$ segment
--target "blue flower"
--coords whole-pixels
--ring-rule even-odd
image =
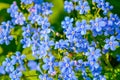
[[[32,38],[31,43],[33,47],[39,47],[40,45],[40,34],[38,32],[34,32],[34,33],[31,38]]]
[[[65,72],[65,74],[63,73],[64,80],[77,80],[77,79],[74,72],[73,71],[66,74]]]
[[[23,14],[24,13],[18,13],[20,12],[16,13],[14,17],[13,16],[12,21],[14,24],[15,26],[16,24],[23,25],[25,22],[25,18]]]
[[[37,58],[38,59],[40,59],[44,57],[49,53],[47,51],[42,45],[37,47],[35,46],[33,46],[32,49],[33,56]]]
[[[42,14],[42,6],[38,4],[35,4],[35,5],[29,8],[28,11],[32,16],[31,17],[34,15],[34,16],[37,15]],[[37,0],[35,0],[35,1],[36,1]]]
[[[69,27],[68,29],[67,27],[66,33],[65,31],[66,36],[70,42],[75,41],[78,37],[76,36],[80,35],[78,36],[82,36],[77,33],[79,32],[74,29],[77,29],[73,27]]]
[[[49,50],[51,46],[55,45],[54,44],[54,41],[49,39],[46,39],[40,42],[41,44],[45,49],[45,50]]]
[[[24,37],[26,38],[21,39],[21,44],[23,44],[23,48],[26,48],[31,46],[31,40],[32,39],[28,38]]]
[[[89,60],[91,61],[88,61],[90,71],[91,71],[93,76],[95,77],[93,78],[99,77],[99,76],[101,73],[102,68],[101,67],[98,62],[94,60]]]
[[[16,70],[21,71],[25,71],[27,69],[23,66],[25,65],[20,65],[16,67]]]
[[[20,72],[16,70],[14,71],[13,72],[9,74],[9,76],[11,79],[12,80],[20,80],[21,75],[22,77],[22,72]]]
[[[103,5],[105,6],[102,6],[103,14],[106,15],[107,15],[108,12],[113,9],[113,6],[110,5],[109,2],[107,2]]]
[[[19,63],[21,65],[25,64],[24,63],[23,60],[25,59],[25,55],[21,55],[21,54],[18,50],[15,54],[15,57],[14,55],[12,56],[11,57],[12,60],[10,61],[14,64]]]
[[[55,49],[63,49],[68,48],[69,45],[68,40],[61,40],[63,39],[59,40],[59,41],[55,43]]]
[[[74,45],[76,49],[75,50],[76,53],[83,52],[89,51],[88,50],[88,48],[89,44],[87,40],[81,37],[82,38],[78,38],[74,41],[75,45]]]
[[[23,37],[31,37],[32,33],[34,32],[34,28],[32,28],[30,24],[27,24],[27,27],[22,26],[24,27],[22,27],[23,33],[22,32]]]
[[[52,14],[52,10],[50,9],[54,6],[53,5],[52,3],[51,3],[46,2],[42,3],[42,14],[43,16],[47,16],[51,14]]]
[[[65,1],[64,4],[64,9],[69,13],[74,10],[74,6],[72,2]]]
[[[85,55],[88,56],[88,60],[96,60],[96,62],[101,55],[100,52],[100,49],[96,49],[93,47],[89,47],[89,52],[86,52]]]
[[[68,27],[72,27],[73,25],[73,23],[71,23],[75,20],[74,19],[67,16],[68,17],[65,17],[64,21],[61,22],[62,26],[62,28],[67,29]]]
[[[109,47],[112,51],[116,50],[116,47],[119,46],[118,40],[117,42],[116,39],[114,36],[111,36],[110,39],[107,39],[105,40],[106,44],[104,46],[105,49],[109,49]]]
[[[79,14],[84,14],[88,13],[88,12],[90,9],[89,5],[87,1],[81,1],[83,0],[79,1],[79,3],[75,8],[78,12],[79,10]]]
[[[91,31],[96,30],[98,32],[102,31],[102,28],[105,27],[106,23],[102,18],[96,18],[95,20],[91,20],[90,23],[92,27],[91,29],[93,30]]]
[[[82,59],[81,59],[77,61],[74,61],[74,65],[76,66],[75,69],[75,71],[85,71],[85,67],[84,63]]]
[[[104,34],[105,36],[112,35],[113,35],[115,31],[113,30],[115,29],[114,25],[114,21],[111,19],[113,17],[110,17],[110,18],[109,20],[106,16],[104,19],[106,25],[104,26],[106,27],[103,27]]]
[[[13,67],[14,63],[13,64],[9,58],[6,58],[6,61],[3,61],[2,66],[4,67],[5,71],[5,72],[9,73],[13,71],[14,71],[14,65]]]
[[[49,37],[49,35],[48,35],[51,31],[51,29],[49,28],[45,28],[47,29],[42,29],[40,32],[40,38],[45,40],[46,39],[50,38]]]
[[[16,3],[17,2],[12,2],[14,3],[10,6],[11,7],[7,9],[7,12],[11,14],[9,15],[12,17],[14,17],[18,11],[18,7]]]
[[[69,61],[71,60],[67,57],[65,57],[64,56],[63,61],[59,62],[59,66],[60,66],[61,73],[67,73],[72,72],[73,67],[74,63],[73,61]]]
[[[35,22],[39,22],[37,21],[39,20],[41,16],[37,14],[32,13],[32,15],[31,13],[28,17],[28,21],[29,19],[33,25]]]
[[[11,40],[13,40],[12,34],[11,36],[10,34],[11,30],[13,27],[11,22],[9,21],[5,22],[2,22],[2,25],[0,27],[0,44],[4,44],[5,43],[7,45],[9,45]]]
[[[111,12],[108,22],[109,25],[117,27],[118,26],[120,26],[118,24],[120,20],[120,19],[117,14],[112,14]]]
[[[80,31],[81,35],[85,35],[87,30],[91,29],[90,28],[90,27],[86,22],[86,20],[82,20],[82,22],[78,21],[76,23],[76,29]]]
[[[49,20],[48,22],[48,18],[44,17],[46,18],[44,18],[40,16],[39,20],[37,21],[38,25],[39,25],[43,28],[41,29],[45,29],[49,27],[50,25]]]
[[[55,57],[54,56],[50,56],[50,58],[47,58],[43,59],[43,60],[45,64],[42,66],[44,70],[48,70],[49,75],[50,74],[55,71],[54,68],[54,67],[58,65],[56,61],[55,63]]]
[[[113,9],[113,6],[110,5],[109,2],[105,2],[105,0],[93,0],[93,2],[97,3],[97,7],[102,9],[103,10],[103,14],[106,15],[109,11]]]
[[[39,75],[39,79],[42,80],[54,80],[46,74],[42,74],[44,75]]]
[[[9,45],[11,40],[13,40],[13,38],[10,34],[10,30],[8,29],[1,29],[0,34],[1,32],[0,37],[0,44],[4,44],[5,43],[7,45]]]
[[[110,35],[114,35],[114,33],[117,33],[118,35],[117,34],[116,38],[119,39],[119,32],[120,32],[119,25],[120,17],[119,19],[118,15],[114,14],[110,14],[110,18],[108,19],[106,19],[107,25],[105,26],[108,26],[104,28],[104,32],[105,30],[104,34],[107,36]]]
[[[1,25],[2,23],[1,27],[4,29],[8,30],[8,31],[12,28],[14,28],[14,25],[13,27],[11,21],[6,21],[8,22],[2,22]]]

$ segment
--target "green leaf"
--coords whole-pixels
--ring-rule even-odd
[[[26,55],[26,59],[29,60],[35,60],[35,57],[32,56],[32,53],[31,48],[25,48],[22,53]]]
[[[6,3],[0,3],[0,10],[4,9],[9,8],[10,5]]]
[[[27,71],[23,73],[24,75],[22,78],[22,80],[38,80],[38,76],[39,76],[36,72],[35,70],[30,70],[32,71]]]

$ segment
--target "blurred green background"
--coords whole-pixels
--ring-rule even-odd
[[[7,46],[5,45],[0,45],[0,66],[2,62],[5,58],[6,58],[8,54],[11,55],[11,53],[16,52],[18,50],[22,52],[24,51],[24,53],[29,57],[27,58],[34,59],[31,57],[30,50],[28,49],[24,49],[23,51],[22,46],[20,43],[20,41],[21,37],[20,37],[18,38],[17,38],[12,41],[11,40],[11,44]],[[65,18],[63,17],[67,15],[63,9],[63,1],[65,0],[45,0],[48,1],[53,2],[53,3],[55,7],[53,9],[53,13],[51,17],[50,16],[51,25],[53,26],[57,26],[53,28],[55,28],[55,30],[60,31],[61,29],[61,21]],[[10,20],[10,17],[6,10],[10,7],[10,4],[12,4],[14,0],[0,0],[0,23],[4,21]],[[114,6],[114,9],[112,11],[113,13],[118,14],[119,18],[120,16],[120,0],[106,0],[109,2]],[[117,77],[112,77],[114,78],[109,80],[120,80],[120,73],[116,73],[117,75]],[[9,80],[6,76],[2,77],[4,76],[0,76],[0,80]],[[105,74],[109,75],[110,78],[112,74],[113,75],[114,75],[114,71],[113,73],[109,73],[109,72]],[[20,0],[16,0],[17,3],[20,7]],[[25,80],[33,80],[33,76],[31,79],[30,77],[27,79],[22,79]],[[16,34],[19,33],[21,34],[21,31],[17,30],[19,31],[16,31]],[[29,74],[34,73],[36,72],[29,72]],[[88,0],[90,1],[92,0]],[[35,78],[34,80],[36,80]]]

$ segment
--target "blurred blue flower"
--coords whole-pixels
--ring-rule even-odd
[[[18,7],[16,2],[14,1],[12,5],[11,4],[10,8],[7,9],[7,12],[11,15],[9,16],[14,17],[18,11]]]
[[[30,70],[35,70],[39,71],[40,69],[40,65],[36,62],[32,60],[31,59],[28,63],[28,68],[29,66]]]
[[[0,66],[0,74],[5,74],[6,73],[4,69],[4,66]]]
[[[64,7],[65,11],[69,13],[74,10],[74,6],[72,2],[65,1],[64,3]]]
[[[18,13],[20,12],[16,13],[14,17],[12,19],[13,24],[16,25],[16,24],[23,25],[25,22],[25,18],[23,14],[24,13]]]
[[[118,55],[120,54],[116,55],[117,61],[120,62],[120,55]]]

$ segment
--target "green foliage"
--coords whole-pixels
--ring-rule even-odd
[[[9,4],[5,3],[0,3],[0,12],[2,9],[6,9],[9,8]]]

